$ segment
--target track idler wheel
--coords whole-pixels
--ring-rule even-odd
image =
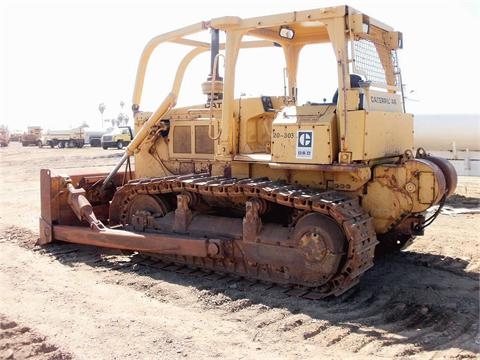
[[[140,219],[144,219],[146,215],[164,216],[170,211],[170,207],[168,203],[160,197],[153,195],[139,194],[134,197],[129,204],[127,213],[125,221],[127,223],[123,225],[129,224],[134,226],[137,231],[143,231],[149,225],[144,223],[145,222]]]
[[[330,279],[338,272],[345,254],[347,245],[345,234],[337,223],[332,219],[324,215],[316,213],[311,213],[302,217],[295,226],[293,235],[296,244],[304,255],[305,265],[302,276],[303,283],[316,283],[317,285],[325,283]]]

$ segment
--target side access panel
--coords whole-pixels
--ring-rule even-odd
[[[352,160],[366,160],[403,154],[408,149],[413,150],[413,114],[358,110],[348,112],[346,141],[349,149],[352,153]]]
[[[290,107],[278,114],[272,125],[272,142],[271,149],[272,161],[277,163],[326,164],[331,164],[337,152],[335,106],[306,106]]]

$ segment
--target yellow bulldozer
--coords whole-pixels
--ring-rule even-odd
[[[49,169],[41,169],[41,194],[40,245],[57,240],[154,254],[167,262],[305,289],[313,299],[342,294],[356,284],[364,272],[373,266],[375,254],[399,250],[406,246],[434,220],[445,200],[455,190],[457,178],[453,165],[443,159],[429,156],[423,149],[413,149],[413,115],[406,112],[397,51],[403,44],[402,33],[371,17],[348,6],[337,6],[244,19],[234,16],[220,17],[181,28],[153,38],[145,47],[139,62],[132,103],[136,134],[118,164],[107,174],[60,175]],[[166,42],[186,49],[180,60],[169,93],[154,111],[143,110],[141,100],[147,66],[154,50]],[[274,49],[272,56],[281,56],[284,64],[276,94],[252,96],[236,95],[237,61],[244,52],[258,52],[258,60],[276,61],[264,49]],[[328,46],[334,59],[327,73],[335,80],[335,92],[329,100],[300,102],[299,97],[303,89],[296,76],[307,65],[326,71],[322,58],[302,58],[303,49],[317,45]],[[208,57],[204,83],[184,82],[184,74],[201,55]],[[188,106],[176,106],[181,89],[191,90],[197,86],[204,100]],[[158,52],[158,58],[171,63],[173,54]],[[427,213],[436,204],[437,210]]]

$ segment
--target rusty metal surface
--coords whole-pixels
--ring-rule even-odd
[[[92,216],[96,209],[106,210],[108,203],[101,203],[92,207],[87,198],[90,190],[75,189],[66,178],[52,175],[48,170],[43,173],[42,197],[49,197],[43,204],[46,216],[41,222],[41,231],[52,234],[43,236],[45,243],[53,239],[102,247],[136,250],[145,253],[162,254],[176,262],[221,272],[225,272],[270,282],[303,287],[312,297],[319,298],[333,294],[339,295],[357,283],[361,275],[373,265],[374,251],[377,241],[371,217],[360,207],[358,199],[333,191],[324,192],[280,183],[265,178],[237,180],[233,178],[213,177],[206,174],[197,174],[133,180],[116,192],[110,206],[110,217],[114,224],[125,225],[132,219],[139,223],[128,225],[136,230],[148,231],[142,233],[98,227],[88,228],[79,225],[96,224],[96,218]],[[309,233],[297,239],[289,235],[289,229],[273,223],[262,224],[260,216],[268,208],[269,204],[276,204],[302,214],[318,214],[334,221],[346,243],[342,252],[333,248],[325,252],[324,243],[316,241],[316,230],[308,229]],[[188,206],[197,204],[201,197],[224,199],[233,199],[238,203],[249,203],[249,214],[242,226],[243,220],[202,214],[191,214]],[[156,223],[155,216],[148,211],[142,211],[142,204],[151,204],[144,199],[137,204],[135,214],[131,212],[130,206],[138,196],[173,196],[180,195],[178,201],[180,205],[178,214],[166,206],[152,207],[157,216],[171,222],[169,233],[154,230],[151,225]],[[228,230],[222,227],[235,228],[234,237],[224,236]],[[197,236],[205,227],[211,230],[207,235]],[[216,233],[223,234],[221,239],[216,237]],[[74,181],[83,181],[81,176]],[[171,231],[179,231],[185,234],[176,233]]]
[[[40,176],[40,186],[41,206],[40,227],[40,231],[38,243],[39,245],[43,245],[52,242],[52,235],[50,227],[52,223],[52,204],[53,198],[52,189],[51,174],[50,170],[46,169],[41,169]]]
[[[53,226],[53,235],[55,239],[68,242],[103,247],[154,253],[161,254],[175,254],[185,256],[212,257],[220,254],[224,244],[219,240],[215,239],[193,238],[179,235],[165,234],[135,233],[123,230],[107,229],[99,231],[94,231],[85,227],[58,225]]]
[[[112,180],[112,188],[108,193],[100,194],[99,187],[105,178],[105,173],[74,175],[65,176],[57,174],[53,171],[49,169],[41,169],[40,176],[41,218],[49,224],[79,225],[82,223],[78,220],[78,216],[68,203],[69,192],[66,186],[67,183],[71,183],[76,189],[83,188],[85,192],[81,191],[82,195],[87,199],[89,204],[84,203],[87,207],[82,212],[86,210],[90,203],[97,218],[104,221],[108,219],[109,203],[113,196],[116,187],[123,185],[126,174],[122,172],[117,174]]]
[[[79,220],[83,220],[87,221],[92,229],[99,230],[104,229],[105,227],[102,222],[97,219],[93,211],[93,207],[92,206],[85,196],[86,192],[83,188],[77,189],[70,183],[66,184],[68,192],[68,196],[67,201],[71,208],[77,216]]]
[[[39,245],[45,245],[52,242],[53,240],[53,235],[51,223],[46,221],[42,218],[39,218],[39,239],[38,239],[36,244]]]
[[[300,251],[289,247],[275,246],[270,247],[258,242],[251,242],[251,236],[244,240],[235,240],[225,249],[227,257],[222,261],[212,261],[207,258],[190,258],[171,256],[174,262],[193,265],[217,271],[234,273],[252,278],[279,283],[297,284],[307,286],[309,292],[315,293],[315,297],[323,297],[332,294],[339,295],[357,283],[361,275],[373,265],[374,251],[377,241],[371,217],[366,214],[359,204],[358,199],[333,191],[321,192],[296,186],[280,184],[266,178],[237,180],[232,178],[212,177],[206,174],[195,174],[153,179],[144,179],[134,180],[117,191],[110,207],[110,219],[113,224],[128,224],[129,203],[138,195],[154,195],[188,193],[229,198],[262,200],[306,212],[318,213],[332,218],[345,234],[347,242],[343,265],[334,274],[323,277],[321,273],[309,273],[305,261],[305,250],[301,255],[303,259],[303,266],[299,266],[299,257],[294,252]],[[256,216],[251,214],[250,232],[255,232]],[[285,273],[284,267],[290,267],[289,274]],[[317,276],[316,282],[312,279]]]

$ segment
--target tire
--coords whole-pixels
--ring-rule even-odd
[[[117,140],[116,147],[116,148],[120,150],[123,149],[123,145],[124,146],[122,141],[120,139],[118,142]]]
[[[101,145],[101,144],[100,140],[96,139],[92,139],[90,142],[90,146],[93,147],[100,147]]]
[[[47,141],[47,146],[48,144],[51,148],[55,148],[53,147],[55,146],[53,142],[49,141],[48,143]]]
[[[61,148],[65,148],[66,146],[65,142],[62,141],[58,143],[58,147]]]
[[[37,146],[40,148],[42,148],[43,145],[41,140],[38,140],[37,142]]]
[[[22,146],[25,147],[28,145],[26,142],[22,142]]]
[[[108,146],[102,146],[103,149],[106,150],[108,149]]]
[[[83,148],[84,144],[84,143],[80,141],[81,142],[77,142],[76,145],[77,148]]]

